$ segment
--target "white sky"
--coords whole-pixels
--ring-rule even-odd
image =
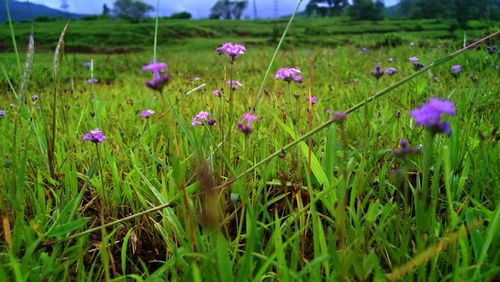
[[[188,11],[196,18],[202,18],[208,16],[210,9],[217,0],[160,0],[160,13],[163,15],[169,15],[175,12],[184,11]],[[269,18],[275,16],[274,2],[277,1],[278,11],[278,15],[284,15],[291,14],[295,8],[299,0],[255,0],[259,17]],[[69,11],[71,12],[83,14],[101,14],[103,4],[107,4],[111,9],[114,0],[66,0],[69,6]],[[53,8],[59,8],[63,0],[17,0],[20,1],[27,1],[34,3],[43,4]],[[252,0],[249,0],[249,7],[245,10],[245,15],[253,16]],[[400,0],[386,0],[384,1],[387,7],[388,6],[396,4]],[[156,7],[157,0],[141,0],[155,7]],[[301,9],[305,8],[309,0],[302,0]]]

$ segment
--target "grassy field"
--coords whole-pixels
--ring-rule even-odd
[[[353,23],[343,20],[298,20],[293,23],[274,61],[273,54],[287,21],[160,21],[157,60],[168,63],[167,73],[172,79],[161,92],[154,92],[143,84],[152,75],[140,69],[153,60],[154,23],[135,24],[120,32],[123,22],[95,21],[70,23],[65,39],[65,53],[52,54],[65,23],[36,23],[34,53],[26,45],[31,24],[14,24],[21,52],[19,63],[12,52],[0,53],[1,94],[0,153],[4,163],[0,170],[0,281],[111,281],[382,281],[386,280],[425,281],[486,281],[498,278],[500,271],[500,131],[498,53],[488,54],[486,48],[499,40],[494,38],[436,66],[416,72],[408,58],[415,56],[427,67],[463,46],[463,32],[449,33],[449,24],[438,21],[401,21],[373,23]],[[433,97],[452,101],[456,115],[444,118],[451,123],[451,135],[430,133],[427,127],[417,126],[409,113]],[[231,64],[225,55],[218,56],[214,49],[226,41],[245,43],[247,50]],[[288,84],[272,77],[280,67],[300,67],[304,82]],[[475,39],[494,30],[499,25],[473,22],[467,36]],[[216,120],[215,125],[191,126],[194,116],[205,110]],[[258,117],[248,134],[243,133],[237,125],[250,110]],[[85,133],[98,127],[107,138],[101,143],[81,141]],[[395,75],[384,74],[379,80],[370,75],[377,63],[399,70]],[[0,43],[11,48],[10,33],[7,28],[0,30]],[[406,139],[415,152],[401,157],[400,141]],[[233,78],[244,85],[233,91],[224,83]],[[349,112],[345,120],[332,122],[333,112]],[[458,63],[463,71],[455,77],[449,69]],[[156,113],[147,119],[139,115],[148,108]],[[403,84],[391,91],[385,90],[403,79]],[[318,99],[314,105],[308,103],[309,93]],[[85,82],[94,77],[100,82],[90,85]],[[222,91],[221,98],[212,94],[216,88]],[[92,60],[91,70],[82,65]],[[264,76],[271,63],[269,77]],[[372,100],[375,93],[385,93]]]

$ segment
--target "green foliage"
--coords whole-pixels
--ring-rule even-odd
[[[218,0],[211,9],[211,12],[209,16],[210,19],[240,19],[242,15],[244,10],[248,7],[248,0]]]
[[[116,0],[113,5],[114,5],[114,12],[117,17],[133,22],[139,22],[145,19],[147,13],[154,10],[152,6],[143,2],[139,0]]]

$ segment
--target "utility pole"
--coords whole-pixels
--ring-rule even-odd
[[[256,0],[253,0],[253,5],[254,17],[255,21],[257,18],[257,11]]]

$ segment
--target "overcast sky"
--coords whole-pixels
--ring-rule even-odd
[[[184,11],[188,11],[196,18],[201,18],[208,17],[210,9],[217,0],[160,0],[160,13],[163,15],[169,15],[175,12]],[[279,16],[284,15],[291,14],[297,5],[298,0],[256,0],[256,4],[259,17],[267,18],[275,16],[275,1],[277,4],[277,11]],[[103,4],[107,4],[110,8],[115,0],[66,0],[69,6],[69,11],[82,14],[97,14],[101,13]],[[63,0],[18,0],[22,2],[27,1],[34,3],[42,4],[59,9]],[[252,0],[250,0],[249,6],[245,12],[245,16],[253,16]],[[386,7],[395,4],[400,0],[385,0]],[[156,7],[157,0],[142,0]],[[309,0],[303,0],[301,7],[303,9]]]

